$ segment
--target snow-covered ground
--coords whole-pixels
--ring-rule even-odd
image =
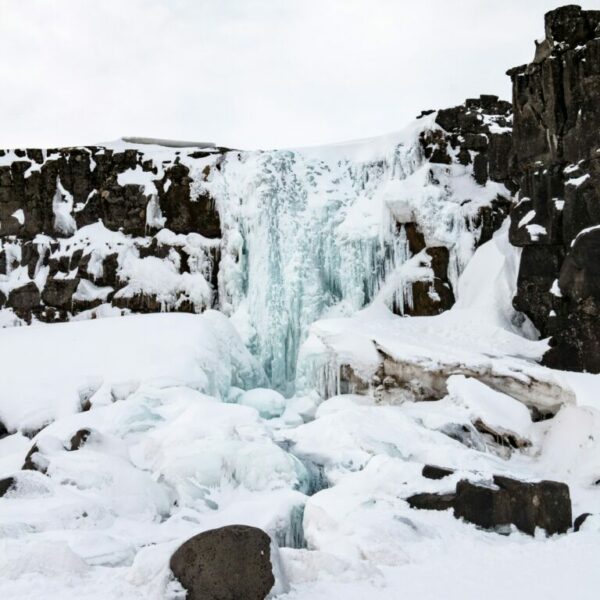
[[[548,346],[512,307],[519,252],[508,244],[506,225],[474,253],[477,231],[464,224],[501,191],[494,182],[475,188],[468,168],[425,164],[417,143],[419,131],[434,126],[431,116],[402,132],[382,140],[318,149],[230,154],[218,175],[204,184],[218,201],[224,235],[219,278],[220,312],[131,316],[0,330],[0,420],[10,433],[0,440],[0,479],[14,477],[15,483],[0,500],[0,598],[57,599],[182,599],[182,593],[169,574],[168,559],[178,545],[200,531],[238,522],[264,528],[281,549],[283,600],[349,599],[597,598],[599,586],[600,516],[588,518],[580,532],[555,536],[493,533],[458,520],[451,513],[411,509],[405,498],[420,492],[450,492],[460,478],[488,482],[495,473],[525,480],[553,479],[569,484],[574,515],[600,512],[600,376],[552,371],[537,362]],[[394,220],[419,222],[428,244],[448,246],[457,304],[437,317],[400,317],[389,311],[390,297],[405,293],[412,266],[403,234],[390,228]],[[183,279],[172,277],[168,258],[158,266],[138,257],[126,239],[97,225],[74,236],[96,238],[98,253],[117,243],[133,291],[179,289]],[[341,394],[341,366],[349,366],[364,385],[354,394]],[[199,269],[187,292],[208,305],[211,291],[203,285]],[[425,463],[456,470],[441,481],[422,477]],[[192,236],[177,237],[203,257],[205,241]],[[377,380],[382,369],[399,386]],[[554,413],[546,420],[531,419],[533,414]],[[81,288],[83,296],[100,292]]]
[[[230,523],[252,524],[268,531],[278,543],[290,600],[329,598],[359,599],[512,597],[549,598],[577,597],[595,599],[600,579],[595,557],[600,547],[600,519],[588,519],[582,531],[548,538],[540,531],[533,539],[515,530],[508,536],[480,530],[444,512],[411,509],[405,499],[416,492],[449,492],[460,478],[485,480],[498,473],[526,480],[553,479],[569,483],[575,515],[600,510],[600,415],[596,393],[600,377],[552,372],[533,362],[545,345],[526,339],[507,302],[514,273],[504,230],[480,250],[462,279],[457,307],[436,318],[402,318],[375,306],[335,328],[330,321],[316,322],[310,335],[346,344],[334,331],[377,342],[393,354],[418,362],[429,347],[429,360],[480,368],[482,357],[511,377],[534,376],[569,389],[555,418],[534,423],[524,403],[461,374],[449,375],[446,397],[436,402],[377,402],[372,395],[336,395],[326,400],[312,389],[287,399],[267,388],[263,368],[248,351],[228,318],[212,310],[201,315],[162,314],[3,330],[1,347],[0,418],[14,433],[0,440],[0,477],[16,477],[16,486],[0,499],[0,596],[4,598],[178,598],[181,594],[169,575],[168,560],[177,545],[197,532]],[[527,441],[520,450],[504,447],[472,426],[478,418],[495,431]],[[452,476],[435,482],[420,475],[424,463],[457,469]],[[90,433],[81,448],[71,451],[71,437],[84,428]],[[20,471],[27,453],[35,444],[34,470]],[[470,433],[462,441],[452,434],[458,427]],[[489,267],[484,273],[476,267],[481,257]],[[317,343],[309,338],[306,344],[314,353]],[[348,348],[362,347],[350,339]]]

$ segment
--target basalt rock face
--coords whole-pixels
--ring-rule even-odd
[[[513,83],[514,119],[512,169],[520,184],[519,201],[511,213],[510,241],[523,249],[514,306],[529,316],[543,336],[552,336],[552,348],[544,357],[545,364],[556,368],[600,372],[600,289],[597,282],[600,245],[600,220],[600,11],[584,11],[572,4],[550,12],[545,17],[546,40],[537,44],[534,62],[508,71]]]
[[[503,184],[491,205],[480,208],[474,221],[465,221],[466,229],[478,230],[476,245],[481,245],[489,240],[508,214],[511,206],[511,196],[517,189],[510,170],[510,156],[512,141],[512,105],[492,95],[482,95],[478,98],[467,99],[464,104],[437,111],[435,123],[439,128],[425,131],[419,138],[425,157],[432,166],[431,177],[432,183],[437,184],[436,173],[433,166],[444,168],[451,173],[468,172],[476,184],[483,187],[489,182]],[[428,246],[416,223],[404,223],[411,255],[425,251],[424,257],[433,274],[427,279],[413,282],[411,292],[412,302],[401,307],[394,306],[394,311],[399,314],[414,316],[426,316],[435,315],[449,309],[455,303],[455,294],[448,275],[449,265],[449,254],[447,248],[440,246]],[[468,203],[478,200],[475,196],[462,201]],[[431,111],[424,111],[420,117],[426,116]]]
[[[509,163],[512,140],[512,107],[510,103],[492,95],[482,95],[478,98],[467,99],[463,105],[438,111],[436,121],[448,134],[432,151],[430,161],[451,164],[454,158],[462,165],[473,165],[473,176],[479,185],[484,185],[488,180],[505,183],[508,187],[513,187]]]
[[[216,299],[216,277],[221,232],[219,215],[212,197],[198,183],[208,178],[226,149],[151,149],[147,154],[143,147],[133,148],[121,143],[115,147],[94,146],[48,150],[0,150],[0,305],[13,310],[16,323],[36,320],[50,322],[68,320],[82,311],[92,311],[102,304],[104,312],[151,312],[163,310],[198,312],[212,305]],[[202,161],[208,157],[210,166]]]

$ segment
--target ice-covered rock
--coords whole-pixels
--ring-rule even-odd
[[[237,400],[239,404],[251,407],[257,410],[261,417],[268,419],[279,417],[285,412],[286,404],[285,398],[278,392],[272,389],[260,388],[255,388],[242,394]]]

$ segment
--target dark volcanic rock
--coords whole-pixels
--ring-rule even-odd
[[[29,313],[40,306],[40,301],[41,299],[39,290],[37,286],[33,281],[10,291],[6,305],[12,308],[20,315]]]
[[[591,513],[583,513],[576,518],[573,525],[574,532],[576,532],[580,531],[581,527],[588,517],[592,516]]]
[[[426,130],[421,134],[420,141],[424,156],[432,167],[429,175],[435,183],[436,174],[455,166],[469,166],[474,180],[483,187],[490,181],[505,184],[506,195],[498,195],[489,206],[482,207],[474,217],[465,218],[465,229],[477,232],[475,244],[479,245],[489,240],[508,215],[512,203],[511,194],[516,188],[510,171],[512,108],[510,104],[491,95],[483,95],[478,98],[467,99],[463,105],[437,111],[435,122],[439,127]],[[438,246],[428,247],[416,223],[402,223],[408,241],[410,253],[414,256],[425,249],[431,258],[431,275],[413,283],[410,297],[395,300],[391,309],[397,314],[412,316],[425,316],[436,315],[449,309],[455,303],[455,292],[448,278],[449,253],[447,248]],[[465,203],[472,201],[466,198]]]
[[[72,305],[72,297],[76,290],[79,282],[79,279],[65,279],[49,278],[41,294],[41,298],[46,305],[57,308],[70,309]]]
[[[441,510],[441,511],[453,508],[455,499],[456,498],[455,494],[420,493],[407,498],[407,502],[411,508],[430,510]]]
[[[548,481],[533,483],[522,482],[505,477],[495,476],[494,483],[499,489],[480,486],[464,480],[457,484],[454,511],[455,516],[485,528],[492,528],[504,525],[513,524],[522,531],[530,535],[534,535],[536,527],[544,528],[548,535],[566,532],[572,525],[571,503],[568,485],[563,483]]]
[[[437,480],[442,479],[454,473],[454,470],[446,468],[436,466],[432,465],[424,465],[422,472],[423,477],[430,479]]]
[[[12,477],[7,477],[9,478],[0,479],[0,497],[4,496],[7,492],[15,488],[16,480]]]
[[[161,198],[161,206],[166,219],[166,227],[177,233],[187,233],[194,231],[199,233],[208,238],[215,238],[221,236],[220,220],[213,201],[209,196],[201,195],[195,198],[191,198],[190,186],[189,169],[181,164],[176,164],[167,171],[167,175],[171,183],[167,191]]]
[[[7,151],[0,150],[0,157],[12,153],[12,163],[0,168],[0,275],[7,275],[17,267],[25,267],[32,283],[13,291],[10,298],[0,297],[0,307],[7,303],[21,319],[51,322],[69,320],[73,314],[96,307],[105,302],[111,303],[113,294],[128,283],[119,278],[122,243],[99,239],[95,234],[78,236],[76,230],[101,222],[104,227],[130,237],[137,249],[146,249],[142,257],[164,258],[173,247],[151,242],[152,236],[164,228],[183,234],[197,233],[207,238],[219,238],[221,234],[219,214],[212,198],[199,183],[209,177],[211,165],[192,178],[189,167],[180,163],[189,150],[175,150],[162,161],[163,155],[145,151],[142,146],[121,151],[97,146],[43,150],[32,149]],[[180,248],[181,274],[203,272],[216,292],[218,260],[210,273],[195,251],[192,259]],[[155,301],[137,298],[130,303],[134,311],[150,312],[173,309]],[[114,288],[95,297],[92,285],[87,287],[88,297],[72,298],[80,279],[87,279],[97,286]],[[215,147],[209,151],[198,151],[185,157],[185,161],[213,156],[217,170],[220,156],[229,150]],[[176,298],[176,310],[197,312],[207,307],[194,304],[186,298]],[[218,249],[207,246],[206,251],[218,255]],[[145,184],[131,184],[124,181],[139,181]],[[40,288],[36,294],[34,280]],[[62,214],[55,214],[58,206]]]
[[[537,527],[544,529],[548,535],[564,533],[570,529],[572,524],[572,511],[569,490],[567,484],[551,481],[543,481],[536,483],[523,482],[502,476],[494,476],[492,485],[478,484],[464,479],[457,483],[455,493],[447,494],[424,493],[411,496],[407,501],[411,507],[420,509],[441,510],[453,508],[454,516],[487,529],[496,529],[511,525],[530,535],[534,535]]]
[[[87,441],[92,432],[90,429],[85,428],[77,431],[71,438],[69,444],[68,450],[71,451],[79,450]]]
[[[510,168],[511,144],[512,107],[509,102],[503,101],[492,95],[483,95],[478,98],[468,99],[464,105],[438,111],[436,123],[449,134],[447,141],[453,149],[458,149],[459,162],[463,164],[473,164],[473,178],[482,186],[489,180],[503,183],[510,189],[514,189]],[[439,156],[446,156],[447,150],[443,137],[438,134],[432,138],[423,140],[433,151],[437,151]],[[431,162],[452,162],[449,160],[437,160]]]
[[[523,248],[516,296],[513,302],[516,308],[528,315],[543,336],[552,335],[552,348],[544,358],[545,364],[556,368],[600,372],[600,328],[597,324],[600,304],[600,286],[597,282],[600,233],[580,233],[600,224],[600,64],[600,11],[583,11],[579,6],[569,5],[550,12],[545,17],[546,40],[538,45],[533,63],[509,70],[513,85],[514,116],[512,170],[520,185],[520,200],[511,215],[510,242]]]
[[[187,591],[186,600],[264,600],[275,584],[271,559],[271,540],[265,532],[253,527],[238,525],[231,525],[199,534],[184,543],[171,557],[170,568],[175,576]]]
[[[33,470],[38,471],[45,474],[47,469],[47,460],[43,457],[38,448],[37,444],[34,444],[28,452],[23,463],[22,470]]]

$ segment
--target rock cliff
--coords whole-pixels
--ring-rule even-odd
[[[284,244],[278,215],[309,214],[306,197],[316,193],[325,211],[310,220],[324,231],[306,231],[303,235],[317,235],[317,244],[329,246],[334,235],[324,240],[326,228],[343,226],[349,212],[367,197],[382,215],[398,200],[396,191],[380,204],[387,185],[420,177],[418,184],[428,202],[448,206],[446,222],[419,210],[391,212],[392,230],[383,245],[377,232],[339,233],[331,261],[322,257],[318,270],[335,269],[319,279],[338,278],[322,291],[334,302],[352,296],[355,310],[373,299],[391,268],[414,256],[417,267],[400,284],[409,291],[393,300],[395,311],[405,315],[437,314],[454,304],[456,276],[477,245],[489,239],[508,213],[514,188],[508,168],[512,117],[510,104],[492,96],[483,96],[451,109],[423,113],[407,139],[401,138],[374,160],[358,160],[341,152],[325,159],[298,151],[242,152],[207,145],[199,148],[134,139],[100,146],[39,150],[0,150],[0,308],[5,307],[4,325],[38,321],[51,322],[133,312],[179,311],[198,312],[213,306],[231,313],[240,301],[258,275],[250,277],[248,260],[258,255],[250,238],[257,213],[260,239],[273,235],[270,245]],[[339,271],[344,261],[346,270],[357,275],[346,285]],[[275,286],[285,274],[260,274]],[[379,141],[363,144],[372,155]],[[231,281],[238,279],[240,290],[231,294]],[[319,218],[329,219],[328,223],[314,223]],[[219,273],[222,259],[225,264],[221,279]],[[322,252],[312,244],[310,252]],[[234,219],[231,213],[243,209]]]
[[[512,170],[520,185],[519,201],[511,213],[510,242],[523,248],[518,279],[518,291],[514,301],[515,307],[529,316],[543,336],[552,336],[552,348],[543,359],[549,367],[600,372],[600,290],[597,273],[600,256],[600,11],[584,11],[579,6],[569,5],[550,12],[545,17],[545,39],[537,45],[533,62],[508,71],[513,83],[514,128],[513,133]]]

